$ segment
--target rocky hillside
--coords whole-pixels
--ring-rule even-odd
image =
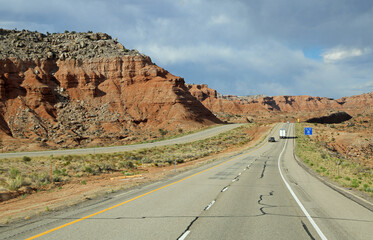
[[[257,120],[261,118],[268,120],[278,121],[286,118],[290,118],[294,119],[299,118],[302,122],[312,117],[319,117],[334,111],[345,111],[352,115],[365,114],[372,114],[373,98],[373,93],[364,94],[350,97],[346,97],[336,100],[323,97],[301,96],[278,96],[270,97],[261,95],[240,97],[236,96],[225,96],[221,95],[215,90],[211,89],[206,85],[187,85],[191,93],[209,109],[218,116],[223,119],[228,119],[236,118],[237,121],[245,121],[254,118]]]
[[[36,32],[8,30],[0,29],[0,134],[1,138],[0,147],[3,151],[19,149],[28,150],[40,148],[55,148],[107,144],[113,143],[120,144],[136,140],[145,140],[158,136],[161,128],[171,131],[179,131],[193,129],[220,122],[215,116],[190,94],[182,78],[173,75],[152,63],[151,59],[135,50],[129,50],[105,33],[72,33],[44,34]]]

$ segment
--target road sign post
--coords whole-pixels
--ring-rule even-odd
[[[310,127],[306,128],[305,129],[305,135],[310,135],[310,137],[313,133],[313,129]]]
[[[339,160],[337,163],[338,168],[337,172],[338,170],[338,178],[340,176],[339,171],[339,166],[341,165],[342,161]]]

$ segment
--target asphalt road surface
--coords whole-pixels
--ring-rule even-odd
[[[10,239],[115,239],[268,239],[373,239],[373,212],[328,187],[309,174],[296,163],[293,155],[294,139],[278,139],[278,127],[287,127],[290,136],[294,136],[294,124],[283,124],[277,127],[272,135],[278,140],[274,143],[265,143],[257,147],[179,175],[169,179],[126,192],[117,193],[101,199],[91,200],[79,206],[22,223],[1,226],[0,238]]]
[[[87,148],[76,149],[58,150],[44,151],[24,152],[4,153],[0,153],[0,158],[8,158],[28,156],[31,157],[42,156],[46,156],[55,155],[53,156],[62,155],[75,155],[106,153],[111,153],[115,152],[128,151],[167,145],[180,144],[201,140],[215,136],[243,125],[244,124],[228,124],[211,128],[176,138],[150,143],[109,147]]]

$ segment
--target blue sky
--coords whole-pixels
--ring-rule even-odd
[[[187,83],[206,84],[224,94],[246,95],[265,94],[270,96],[281,95],[309,95],[339,98],[373,91],[373,1],[369,0],[352,1],[348,0],[233,0],[229,1],[173,0],[152,1],[148,0],[108,0],[104,1],[92,0],[69,0],[61,1],[39,0],[30,1],[22,0],[0,0],[0,28],[36,30],[42,32],[84,31],[105,32],[118,39],[127,48],[136,49],[152,58],[153,62],[175,75],[183,77]]]

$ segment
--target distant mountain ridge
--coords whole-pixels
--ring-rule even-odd
[[[211,111],[217,115],[227,114],[240,115],[247,115],[251,116],[257,114],[265,114],[269,115],[284,114],[288,114],[296,116],[302,120],[305,120],[310,117],[315,116],[320,116],[331,111],[345,111],[353,115],[364,113],[373,113],[373,92],[349,97],[344,97],[336,100],[324,97],[302,96],[276,96],[272,97],[260,95],[251,97],[230,96],[224,96],[220,94],[215,90],[210,88],[204,84],[197,85],[189,84],[188,87],[193,96],[197,98],[205,106]],[[307,115],[301,114],[306,112]]]

